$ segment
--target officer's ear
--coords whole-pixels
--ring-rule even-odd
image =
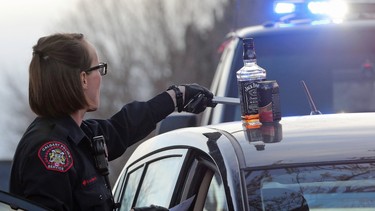
[[[88,86],[87,79],[88,74],[84,71],[83,70],[80,74],[80,78],[83,89],[87,89]]]

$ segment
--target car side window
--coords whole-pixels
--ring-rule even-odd
[[[204,206],[204,210],[207,211],[217,210],[224,211],[228,210],[225,192],[224,188],[223,183],[219,174],[215,172],[215,174],[212,178],[207,194]]]
[[[184,190],[189,192],[188,196],[194,195],[196,200],[194,205],[193,210],[216,211],[217,210],[224,211],[228,210],[227,200],[222,179],[216,165],[212,162],[210,158],[204,155],[198,153],[194,161],[191,165],[190,171],[185,185],[188,189]]]
[[[128,211],[134,207],[141,207],[155,205],[166,207],[170,206],[172,196],[175,189],[177,180],[185,157],[186,150],[178,149],[173,150],[168,150],[145,157],[145,158],[134,163],[127,169],[128,173],[120,178],[126,181],[119,187],[120,191],[115,192],[115,199],[120,194],[119,202],[121,203],[120,211]]]
[[[130,171],[128,178],[125,191],[124,190],[124,195],[123,200],[121,204],[121,210],[130,210],[131,206],[135,196],[137,188],[141,178],[143,170],[144,169],[143,166],[131,172]]]
[[[152,204],[161,206],[168,207],[172,196],[179,173],[180,157],[170,157],[164,159],[158,160],[149,164],[141,187],[136,205],[136,207],[149,206]]]
[[[124,182],[122,190],[115,192],[115,199],[120,194],[119,202],[121,203],[120,211],[128,211],[134,207],[143,207],[152,205],[156,205],[168,208],[178,206],[191,197],[195,198],[194,203],[191,208],[195,210],[203,210],[207,211],[216,210],[224,211],[229,209],[228,208],[223,182],[221,176],[216,166],[209,157],[199,152],[189,151],[186,149],[173,149],[159,152],[143,158],[130,165],[127,169],[128,173],[122,177]]]

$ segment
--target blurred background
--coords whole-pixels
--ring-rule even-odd
[[[28,101],[28,67],[32,52],[32,47],[41,36],[62,32],[76,32],[83,33],[96,47],[101,61],[107,62],[109,66],[109,74],[104,77],[102,85],[101,106],[99,110],[89,114],[88,118],[106,118],[121,108],[123,104],[136,100],[146,100],[158,93],[165,90],[171,84],[197,83],[209,87],[220,56],[220,46],[224,41],[227,33],[243,26],[261,24],[272,19],[272,1],[268,0],[111,0],[102,1],[81,0],[2,0],[0,10],[0,24],[1,28],[0,39],[0,61],[2,72],[0,94],[1,129],[0,148],[0,159],[11,159],[18,142],[26,128],[35,117],[29,108]],[[112,180],[117,177],[118,171],[115,165],[122,165],[124,160],[120,158],[112,163]]]

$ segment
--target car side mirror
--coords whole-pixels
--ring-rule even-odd
[[[173,113],[167,117],[159,123],[157,130],[157,134],[161,134],[170,131],[181,128],[188,127],[194,127],[198,125],[197,115],[196,115],[189,113]]]

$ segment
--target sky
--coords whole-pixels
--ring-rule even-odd
[[[28,66],[31,58],[32,46],[36,44],[38,38],[53,32],[53,24],[60,20],[67,12],[71,11],[77,0],[0,0],[0,25],[1,29],[0,38],[0,65],[2,74],[0,78],[0,126],[1,130],[0,147],[0,159],[3,157],[9,157],[9,153],[13,154],[14,144],[18,142],[19,138],[7,129],[9,121],[15,121],[12,117],[13,109],[12,103],[16,102],[11,94],[7,85],[7,80],[11,80],[18,85],[27,99],[28,76]],[[28,101],[22,98],[24,103]],[[14,139],[18,139],[15,143]]]
[[[1,48],[0,55],[0,59],[3,66],[25,65],[23,64],[30,61],[31,49],[36,42],[38,38],[46,34],[53,27],[53,23],[59,20],[63,14],[70,10],[70,8],[74,2],[74,0],[0,0],[1,4],[0,9],[0,25],[1,29],[0,38]]]

